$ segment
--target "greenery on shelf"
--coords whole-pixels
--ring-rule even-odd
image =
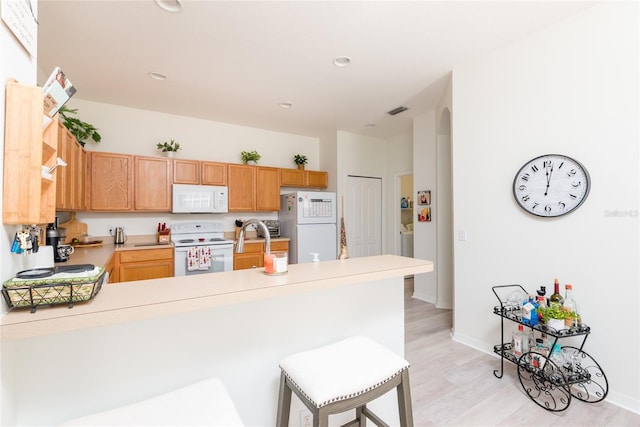
[[[569,311],[558,306],[551,307],[547,307],[539,308],[539,313],[542,314],[542,319],[545,324],[551,319],[562,319],[560,320],[569,319],[573,319],[577,317],[577,313]]]
[[[157,149],[163,152],[176,152],[181,149],[180,148],[180,144],[172,139],[168,142],[157,143]]]
[[[308,160],[306,156],[305,155],[297,154],[295,155],[294,156],[294,163],[297,165],[302,165],[306,164]]]
[[[242,151],[241,153],[241,157],[243,164],[247,164],[249,161],[253,161],[257,164],[261,157],[261,155],[256,151],[246,152],[248,151]]]
[[[63,124],[82,146],[85,146],[85,141],[89,138],[98,144],[101,140],[101,136],[98,132],[98,129],[92,125],[77,118],[72,116],[73,115],[77,114],[77,109],[70,109],[63,105],[59,112]]]

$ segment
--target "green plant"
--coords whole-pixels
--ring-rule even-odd
[[[157,149],[162,151],[163,152],[177,152],[180,148],[180,144],[172,139],[168,142],[157,143]]]
[[[243,163],[246,164],[250,161],[254,161],[256,163],[260,160],[261,156],[257,151],[253,151],[249,152],[245,151],[241,151],[241,158]]]
[[[559,306],[554,306],[552,307],[548,307],[538,308],[539,312],[542,316],[543,323],[547,323],[551,319],[562,319],[560,320],[569,319],[574,319],[577,317],[577,313],[571,311],[565,310]]]
[[[101,140],[101,136],[98,132],[98,129],[92,125],[77,118],[70,116],[77,114],[77,109],[70,109],[64,105],[59,111],[59,114],[62,119],[63,124],[83,147],[86,139],[91,138],[94,142],[99,143]]]
[[[295,155],[294,156],[294,163],[297,165],[302,165],[306,164],[308,160],[306,156],[298,154],[297,154]]]

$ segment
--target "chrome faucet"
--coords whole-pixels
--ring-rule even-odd
[[[243,253],[244,249],[244,238],[245,230],[248,225],[254,225],[260,227],[263,231],[265,238],[265,254],[270,254],[270,234],[268,229],[266,225],[262,221],[255,219],[249,219],[243,223],[238,236],[236,246],[235,253]]]

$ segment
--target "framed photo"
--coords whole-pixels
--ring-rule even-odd
[[[418,213],[418,221],[421,222],[431,222],[431,213],[432,215],[431,207],[424,207],[420,209]]]
[[[418,191],[417,196],[418,205],[430,205],[431,203],[431,192],[429,191]]]

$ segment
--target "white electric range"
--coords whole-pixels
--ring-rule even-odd
[[[171,240],[175,247],[175,276],[184,276],[233,270],[233,241],[224,238],[223,224],[219,222],[186,222],[171,224]]]

